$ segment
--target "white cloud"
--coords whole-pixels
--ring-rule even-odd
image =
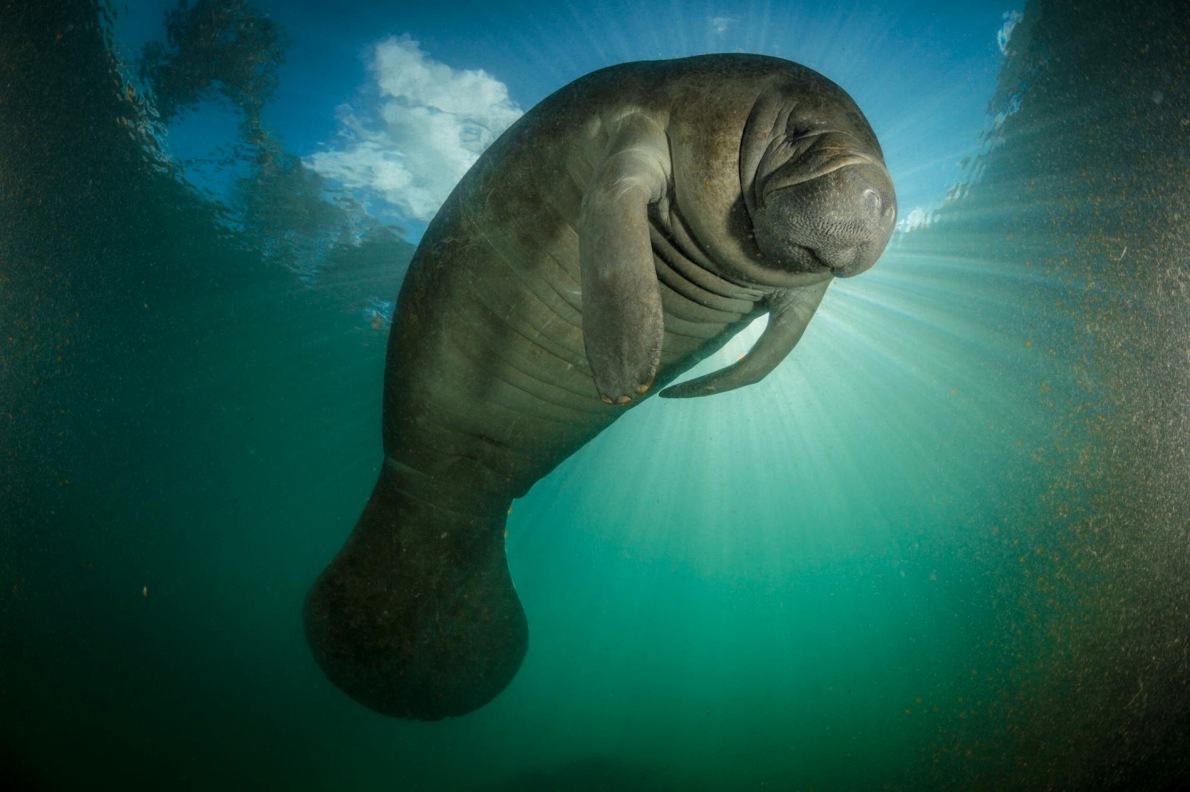
[[[716,34],[721,35],[726,34],[736,21],[735,18],[727,17],[714,17],[710,20],[712,28]]]
[[[506,85],[481,70],[458,70],[429,58],[411,38],[405,36],[381,41],[372,51],[369,66],[378,100],[375,107],[358,109],[349,105],[340,106],[337,114],[341,125],[339,146],[304,158],[307,165],[325,177],[371,200],[383,200],[397,217],[422,221],[430,219],[462,176],[494,140],[523,113],[509,98]]]
[[[904,233],[908,233],[923,228],[928,228],[931,224],[933,217],[931,212],[922,207],[915,207],[905,216],[897,222],[897,228]]]

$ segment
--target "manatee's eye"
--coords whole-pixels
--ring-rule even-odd
[[[798,121],[787,128],[786,137],[788,141],[793,142],[801,139],[809,135],[815,131],[815,126],[809,122],[803,121]]]
[[[806,121],[802,121],[789,126],[783,138],[783,146],[788,152],[791,159],[795,159],[804,155],[816,145],[821,135],[826,131],[821,125]]]

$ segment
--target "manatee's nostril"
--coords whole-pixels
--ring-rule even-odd
[[[879,215],[882,207],[882,200],[878,192],[872,188],[868,188],[863,191],[863,198],[871,209],[874,214]]]

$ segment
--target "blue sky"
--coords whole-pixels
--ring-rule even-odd
[[[868,116],[882,142],[898,191],[902,219],[916,207],[936,206],[963,174],[959,162],[977,152],[1001,58],[997,38],[1013,0],[959,4],[940,2],[663,2],[649,1],[454,3],[348,2],[334,8],[309,0],[256,0],[255,7],[284,25],[290,44],[275,101],[263,118],[292,154],[363,195],[371,211],[418,234],[438,200],[493,135],[549,93],[586,72],[617,62],[717,52],[747,51],[790,58],[815,68],[848,89]],[[209,102],[171,125],[167,145],[179,158],[195,157],[235,138],[235,116]],[[130,60],[145,41],[161,35],[163,14],[175,2],[117,2],[116,42]],[[191,180],[219,191],[218,177],[195,168]],[[444,116],[442,102],[455,104]]]

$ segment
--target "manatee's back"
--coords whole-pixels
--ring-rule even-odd
[[[313,655],[330,680],[362,704],[387,715],[428,720],[463,714],[484,705],[512,680],[528,648],[528,625],[508,572],[504,549],[504,523],[511,500],[615,417],[598,398],[583,354],[574,221],[581,198],[570,179],[545,179],[557,169],[567,124],[533,111],[490,149],[445,203],[426,232],[402,287],[389,342],[384,405],[385,462],[372,496],[346,544],[309,592],[303,618]],[[538,136],[544,140],[534,163],[527,148]]]
[[[475,486],[518,495],[612,421],[618,413],[600,401],[583,348],[577,224],[584,186],[592,166],[581,154],[590,147],[585,139],[598,135],[598,117],[576,86],[569,86],[528,112],[485,153],[443,205],[421,242],[402,287],[390,338],[386,376],[384,436],[387,454],[432,474],[470,479]]]

